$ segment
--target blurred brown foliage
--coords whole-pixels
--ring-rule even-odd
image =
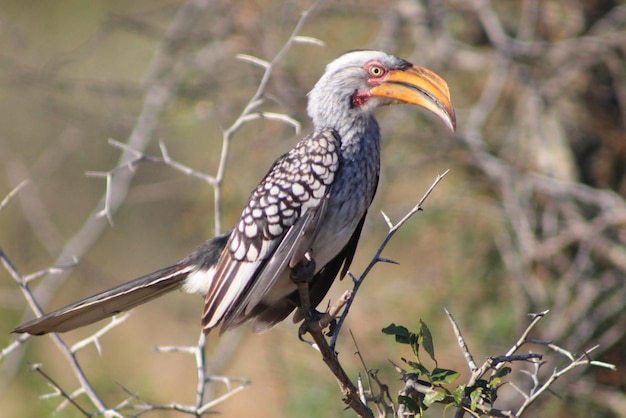
[[[274,73],[263,110],[284,112],[303,122],[306,132],[305,95],[330,59],[349,48],[379,48],[435,70],[448,80],[457,112],[459,130],[455,136],[413,109],[387,109],[379,113],[384,139],[382,184],[365,228],[354,270],[364,267],[384,235],[386,226],[377,212],[382,209],[393,218],[403,215],[444,168],[452,171],[430,199],[425,212],[403,229],[384,253],[401,266],[378,266],[355,306],[349,323],[370,366],[389,370],[387,359],[401,356],[379,332],[392,321],[415,325],[422,316],[444,343],[438,358],[447,357],[460,371],[464,368],[442,310],[445,305],[456,315],[474,352],[495,355],[527,322],[527,313],[551,309],[551,322],[533,337],[553,340],[575,352],[600,343],[602,358],[622,368],[616,372],[579,371],[559,383],[564,399],[546,398],[530,416],[623,417],[626,403],[626,201],[626,5],[612,0],[487,0],[359,1],[324,2],[301,33],[323,40],[327,46],[295,45]],[[46,310],[178,260],[214,232],[211,189],[206,184],[159,165],[142,164],[129,180],[133,182],[109,226],[104,218],[89,240],[72,241],[100,207],[105,181],[84,174],[116,167],[121,152],[107,143],[109,137],[125,143],[149,102],[146,95],[155,79],[167,84],[170,95],[159,104],[153,131],[146,133],[146,152],[159,155],[157,140],[163,141],[175,159],[209,174],[218,162],[222,128],[234,120],[260,80],[260,70],[234,58],[239,52],[269,59],[281,48],[307,1],[209,2],[183,45],[178,45],[170,74],[147,73],[156,48],[182,3],[171,1],[66,1],[56,2],[0,1],[0,197],[25,179],[30,181],[0,213],[0,247],[24,274],[81,257],[71,274],[44,278],[39,295]],[[194,369],[185,357],[149,352],[149,347],[180,341],[192,344],[197,336],[201,300],[177,294],[137,310],[128,322],[103,339],[103,354],[83,353],[82,361],[112,405],[125,396],[116,381],[147,398],[168,400],[193,395]],[[284,325],[263,336],[244,334],[221,373],[251,377],[252,387],[220,407],[225,416],[318,417],[342,414],[338,394],[330,375],[321,372],[316,355],[297,340],[294,326]],[[223,193],[224,225],[230,227],[247,195],[274,159],[296,141],[290,128],[276,122],[262,121],[245,126],[233,140]],[[73,385],[50,341],[41,337],[0,363],[0,403],[6,416],[48,416],[55,403],[36,398],[47,390],[40,376],[25,373],[27,361],[41,362],[64,384]],[[11,344],[10,330],[25,317],[25,303],[8,274],[0,273],[1,346]],[[347,340],[341,350],[355,375],[360,366]],[[67,334],[70,343],[88,334]]]

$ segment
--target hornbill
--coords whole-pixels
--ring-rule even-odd
[[[64,332],[93,323],[146,302],[168,292],[182,287],[186,292],[205,294],[202,324],[205,333],[221,325],[220,333],[254,319],[254,332],[262,332],[276,325],[296,310],[294,323],[304,318],[295,270],[305,267],[310,269],[307,282],[310,306],[315,307],[321,302],[337,275],[344,276],[352,262],[368,208],[372,202],[378,183],[380,163],[380,129],[373,112],[379,107],[396,103],[412,104],[425,108],[441,119],[451,130],[455,130],[455,116],[446,82],[434,72],[380,51],[360,50],[345,53],[327,65],[324,73],[308,95],[308,113],[315,129],[287,153],[278,158],[261,182],[252,192],[234,229],[205,242],[182,261],[50,313],[17,327],[13,332],[39,335],[51,332]]]

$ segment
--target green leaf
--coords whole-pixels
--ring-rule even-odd
[[[389,335],[394,335],[396,342],[404,344],[411,344],[411,337],[412,333],[404,326],[396,325],[392,323],[388,326],[382,329],[382,333]]]
[[[464,385],[460,385],[454,390],[452,394],[455,401],[456,406],[460,406],[462,403],[463,399],[465,395],[465,390],[466,386]]]
[[[420,319],[420,328],[419,333],[420,337],[420,341],[425,350],[436,364],[437,362],[435,358],[434,345],[431,332],[425,322]]]
[[[483,387],[477,387],[470,393],[471,409],[473,411],[475,411],[479,400],[480,400],[483,391]]]
[[[497,388],[500,384],[502,380],[501,378],[497,377],[492,377],[494,378],[490,379],[489,386],[491,389],[497,389]]]
[[[405,405],[409,411],[416,413],[420,413],[420,408],[416,401],[410,397],[402,395],[399,395],[397,400],[399,405],[400,404]]]
[[[429,406],[438,401],[442,401],[445,397],[446,396],[444,392],[436,391],[437,390],[432,390],[426,394],[423,400],[424,405],[428,407]]]
[[[446,384],[454,382],[461,374],[453,370],[438,368],[434,368],[431,374],[431,381],[434,383],[441,383]]]

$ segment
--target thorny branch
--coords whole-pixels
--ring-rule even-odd
[[[512,382],[508,382],[524,399],[515,413],[500,410],[495,416],[519,417],[545,392],[551,390],[551,387],[558,378],[570,372],[577,367],[588,365],[616,370],[614,365],[591,360],[589,355],[597,346],[585,351],[582,355],[578,356],[563,348],[548,341],[543,341],[529,338],[528,336],[548,313],[548,311],[532,314],[532,320],[517,340],[504,355],[489,357],[481,367],[476,367],[473,358],[453,316],[446,310],[447,315],[453,327],[460,348],[472,373],[465,387],[471,388],[491,370],[491,378],[495,378],[499,371],[508,363],[523,361],[533,365],[533,371],[521,370],[531,378],[533,384],[527,393]],[[540,367],[544,364],[543,355],[538,353],[514,354],[528,344],[536,344],[545,346],[557,353],[566,357],[571,362],[562,368],[554,367],[552,374],[547,379],[542,380],[539,373]],[[467,412],[473,411],[464,405],[456,410],[455,418],[461,418]],[[480,413],[491,417],[494,412],[485,412],[483,404],[478,404],[482,409]]]
[[[221,206],[217,203],[221,201],[221,195],[222,191],[221,186],[226,171],[231,139],[235,132],[245,123],[249,121],[253,118],[267,117],[267,113],[255,113],[255,110],[262,104],[264,95],[269,81],[276,67],[294,44],[300,42],[306,44],[321,44],[321,41],[311,42],[312,38],[299,36],[302,28],[316,8],[321,4],[323,0],[316,0],[308,9],[303,12],[300,19],[297,23],[290,36],[281,49],[275,56],[272,61],[268,62],[257,58],[251,60],[250,56],[239,56],[244,60],[251,61],[265,70],[256,91],[244,107],[241,113],[233,123],[233,124],[222,132],[222,146],[219,163],[215,179],[216,186],[214,187],[215,217],[215,233],[218,234],[222,232],[221,220],[222,216],[221,211]],[[299,132],[300,128],[299,123],[285,115],[281,115],[278,119],[290,124]]]
[[[497,248],[516,288],[514,306],[520,318],[534,306],[560,313],[563,319],[536,330],[538,339],[522,338],[511,348],[512,353],[529,344],[539,345],[569,358],[570,364],[558,372],[550,383],[582,364],[603,364],[589,360],[582,348],[598,338],[602,351],[624,336],[623,300],[626,296],[621,279],[626,268],[626,255],[622,231],[626,206],[619,184],[608,190],[610,182],[583,183],[578,175],[558,176],[537,162],[548,155],[555,161],[570,161],[557,152],[571,148],[568,137],[554,148],[551,140],[565,135],[551,132],[546,117],[571,131],[592,123],[593,115],[578,118],[582,113],[571,114],[571,103],[578,106],[594,94],[584,91],[585,79],[594,81],[594,91],[615,91],[614,106],[623,126],[626,113],[624,65],[626,7],[620,4],[587,25],[571,28],[575,18],[557,24],[559,32],[551,33],[549,16],[544,16],[537,0],[523,0],[518,21],[513,21],[517,14],[508,15],[505,25],[498,11],[504,6],[484,0],[466,2],[431,0],[408,7],[403,3],[385,13],[375,43],[386,48],[403,48],[395,35],[408,32],[414,57],[430,53],[443,66],[448,65],[450,74],[480,73],[473,90],[480,93],[461,115],[467,119],[456,138],[470,154],[472,171],[467,180],[492,189],[493,200],[497,202],[506,232],[496,238]],[[283,121],[297,129],[299,124],[287,116],[260,111],[271,69],[281,57],[277,56],[272,62],[248,56],[239,56],[266,71],[256,93],[230,127],[225,130],[217,176],[206,175],[171,159],[163,143],[160,158],[145,155],[146,146],[153,141],[159,119],[173,96],[172,88],[186,68],[176,63],[196,21],[210,2],[198,0],[185,3],[154,56],[145,85],[141,113],[126,143],[110,142],[123,151],[117,168],[97,175],[107,179],[106,193],[77,234],[69,241],[53,265],[66,266],[74,263],[90,248],[124,202],[137,163],[144,161],[163,163],[183,173],[215,186],[215,204],[219,215],[220,184],[225,174],[231,137],[246,122],[263,118]],[[473,15],[488,44],[481,38],[479,47],[488,53],[477,52],[476,44],[455,35],[446,21],[448,16],[460,13],[471,24]],[[21,278],[26,289],[33,278],[57,273],[55,280],[43,280],[35,300],[45,307],[69,272],[52,268]],[[471,372],[489,373],[488,361],[502,368],[502,359],[516,360],[516,354],[492,357],[477,366],[454,320],[449,316]],[[190,352],[198,365],[198,388],[205,383],[202,335]],[[345,302],[348,306],[338,320],[342,323],[355,295],[346,294],[323,319],[320,328],[333,320]],[[128,94],[128,85],[107,85],[86,81],[81,88],[99,91],[115,89],[117,94]],[[0,361],[14,353],[28,337],[23,335],[2,350]],[[537,390],[541,363],[537,362],[527,374]],[[4,267],[14,277],[20,276],[5,254],[1,253]],[[69,354],[90,343],[99,348],[98,337],[64,350]],[[21,189],[22,184],[0,203],[2,210]],[[598,337],[594,334],[602,324],[617,321]],[[296,34],[289,42],[318,43]],[[556,341],[585,355],[579,356],[548,341]],[[538,397],[519,387],[525,402]],[[602,70],[606,69],[610,83],[600,85]],[[389,262],[380,252],[371,263]],[[525,143],[521,153],[506,147]],[[355,386],[360,400],[365,404],[364,390]],[[204,401],[199,389],[194,410]],[[215,231],[221,231],[220,215],[215,218]],[[332,355],[339,330],[331,338]],[[192,59],[198,62],[205,51],[199,51]],[[58,68],[64,62],[55,61],[47,67]],[[458,91],[462,83],[451,84],[452,92]],[[420,390],[420,385],[408,385],[406,390]],[[358,290],[361,278],[352,277]],[[60,77],[55,86],[68,82]],[[522,103],[522,97],[530,97],[527,104]],[[515,136],[521,130],[523,142]],[[519,158],[531,149],[527,159]],[[222,338],[236,338],[234,332]],[[159,33],[153,26],[149,31]]]
[[[209,3],[203,0],[190,0],[182,6],[157,52],[146,82],[147,87],[143,111],[127,143],[111,140],[110,144],[122,150],[120,164],[106,172],[86,172],[88,176],[105,178],[106,188],[102,206],[86,224],[71,244],[75,245],[79,242],[85,246],[80,251],[85,251],[89,246],[82,235],[102,230],[103,224],[98,220],[104,218],[113,225],[113,214],[122,203],[137,165],[143,162],[162,163],[184,174],[204,181],[213,186],[215,197],[215,229],[218,234],[221,229],[221,186],[225,174],[229,143],[233,135],[245,124],[258,119],[274,120],[291,125],[298,131],[300,127],[298,122],[289,116],[273,112],[262,112],[257,110],[261,103],[267,84],[277,65],[294,43],[321,44],[313,38],[300,36],[299,32],[321,0],[317,0],[301,17],[291,35],[271,62],[266,64],[263,77],[256,91],[232,125],[224,131],[222,151],[217,174],[213,176],[202,173],[172,159],[164,143],[160,142],[161,156],[155,157],[145,154],[144,150],[153,137],[160,116],[173,96],[173,89],[183,68],[176,68],[176,54],[190,34],[192,27]],[[208,376],[205,354],[206,336],[201,332],[196,346],[159,349],[168,352],[174,351],[193,354],[196,364],[198,378],[195,405],[172,404],[159,406],[145,401],[139,407],[143,413],[153,410],[174,410],[198,416],[204,415],[217,405],[245,388],[249,383],[243,379],[236,388],[230,388],[229,380],[215,376]],[[52,338],[65,356],[80,385],[80,389],[70,395],[39,368],[36,369],[56,388],[55,394],[64,397],[67,401],[59,406],[60,410],[69,404],[76,405],[73,398],[85,392],[99,413],[114,416],[120,415],[106,407],[89,381],[75,356],[77,352],[92,343],[100,353],[101,348],[99,340],[104,334],[125,320],[127,316],[116,318],[103,328],[70,348],[59,335],[53,333]],[[38,301],[28,285],[33,279],[52,273],[62,272],[61,268],[48,269],[25,277],[19,275],[5,255],[1,253],[1,259],[6,269],[10,271],[21,288],[33,311],[39,316],[43,313]],[[225,381],[229,389],[225,395],[206,401],[207,383],[217,380]],[[21,336],[15,343],[3,350],[3,357],[17,349],[29,336]],[[1,210],[27,182],[21,182],[0,204]],[[132,394],[129,399],[115,408],[129,407],[132,399],[140,399]],[[227,345],[239,340],[234,332],[235,338],[224,338],[221,342]]]
[[[358,278],[349,273],[353,281],[352,297],[348,300],[345,308],[341,316],[337,319],[337,323],[333,330],[333,334],[330,345],[333,350],[334,350],[339,333],[352,304],[355,296],[364,280],[377,263],[381,262],[390,263],[394,263],[394,261],[382,257],[382,253],[385,248],[391,239],[400,228],[413,216],[418,212],[422,210],[422,206],[426,200],[435,188],[443,179],[449,170],[437,176],[433,183],[420,200],[406,215],[394,225],[383,211],[382,214],[389,228],[387,235],[383,240],[376,253],[370,262]]]
[[[314,341],[313,346],[320,352],[324,361],[337,380],[343,394],[343,400],[346,405],[351,408],[361,417],[374,417],[373,413],[361,397],[361,393],[345,371],[338,358],[335,345],[343,323],[347,315],[352,302],[359,288],[367,276],[376,264],[380,262],[390,262],[381,257],[382,252],[395,233],[414,215],[421,210],[425,201],[447,173],[447,171],[437,177],[433,183],[420,200],[403,218],[394,225],[389,220],[383,213],[389,227],[388,233],[379,247],[372,260],[358,279],[353,277],[353,289],[346,292],[333,307],[323,314],[322,319],[314,322],[305,321],[301,328],[300,334],[309,333]],[[337,321],[331,329],[332,336],[329,343],[323,332],[325,327],[333,321]],[[342,307],[344,312],[336,318]]]

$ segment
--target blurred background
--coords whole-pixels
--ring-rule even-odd
[[[387,227],[379,211],[398,221],[419,199],[440,172],[451,170],[426,203],[425,209],[400,230],[383,254],[400,265],[378,265],[368,278],[347,321],[369,368],[378,368],[394,394],[398,380],[389,363],[411,354],[379,331],[392,322],[415,328],[421,318],[431,327],[440,366],[468,373],[443,309],[454,314],[477,361],[505,353],[529,322],[528,313],[550,309],[550,313],[532,335],[579,353],[600,343],[592,357],[619,365],[617,372],[582,367],[564,377],[528,416],[541,417],[625,417],[626,405],[626,107],[626,4],[610,0],[443,0],[323,1],[300,32],[325,42],[325,46],[295,44],[276,68],[261,109],[285,113],[302,122],[303,134],[311,129],[305,110],[306,95],[330,60],[348,49],[379,48],[436,71],[448,81],[457,113],[458,132],[451,135],[439,121],[416,108],[394,107],[378,112],[384,138],[380,187],[363,233],[352,271],[360,275],[385,236]],[[171,50],[161,48],[184,2],[171,0],[39,1],[0,0],[0,200],[25,179],[29,181],[0,212],[0,248],[23,275],[80,258],[77,265],[60,275],[45,276],[32,283],[46,311],[177,261],[215,233],[213,189],[209,184],[161,164],[141,163],[134,171],[118,170],[129,186],[113,198],[112,222],[94,219],[107,189],[105,179],[86,175],[118,167],[121,152],[108,139],[131,144],[156,157],[162,140],[173,159],[204,173],[215,174],[222,144],[222,130],[234,121],[259,84],[262,70],[235,57],[241,53],[271,60],[286,41],[309,1],[260,1],[206,2]],[[127,321],[102,339],[102,354],[92,347],[78,355],[88,376],[107,404],[116,405],[127,397],[126,389],[154,403],[193,402],[197,377],[191,355],[154,353],[157,345],[193,345],[197,339],[202,299],[175,293],[135,310]],[[220,346],[217,334],[209,336],[208,356],[216,374],[249,377],[252,386],[216,408],[225,416],[290,417],[354,416],[343,408],[336,384],[316,353],[297,339],[297,327],[287,322],[260,336],[245,329]],[[28,371],[30,363],[42,363],[44,370],[70,392],[78,383],[49,337],[38,337],[2,357],[0,365],[0,408],[4,417],[51,416],[59,401],[38,398],[50,390],[42,377]],[[292,127],[263,119],[243,126],[232,139],[222,197],[224,230],[234,223],[246,198],[275,158],[298,141]],[[16,339],[9,331],[32,315],[10,273],[0,268],[0,346],[7,347]],[[339,340],[340,359],[353,377],[362,369],[348,333]],[[63,335],[70,345],[93,333],[97,326]],[[519,403],[515,390],[503,391],[502,408]],[[332,299],[351,286],[346,282],[335,284]],[[562,359],[550,353],[547,374]],[[70,407],[59,416],[82,416]],[[147,416],[176,416],[165,412]]]

